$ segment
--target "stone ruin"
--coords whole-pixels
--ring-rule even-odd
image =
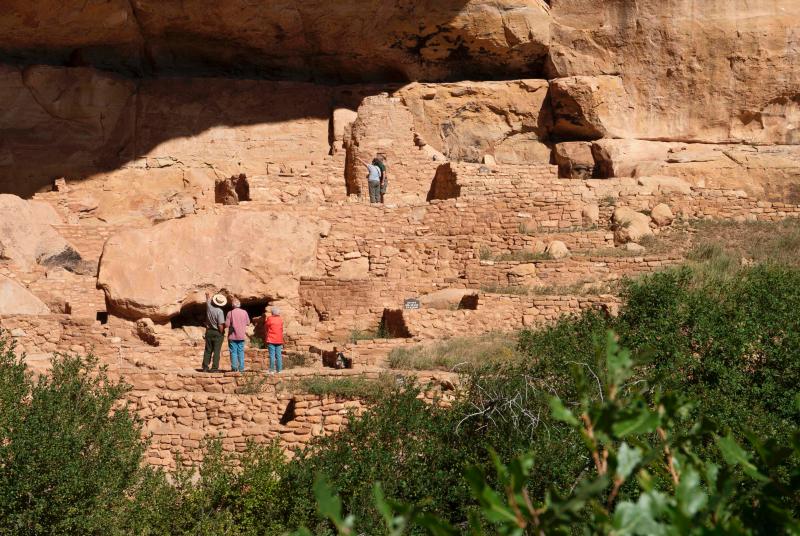
[[[172,468],[177,452],[188,462],[199,460],[202,437],[221,435],[225,449],[243,449],[246,441],[279,439],[287,450],[339,429],[363,402],[310,395],[292,386],[294,380],[321,375],[375,378],[386,370],[390,350],[454,337],[540,326],[589,307],[615,314],[619,299],[590,290],[600,284],[682,263],[686,250],[649,253],[647,237],[684,232],[675,222],[711,219],[774,221],[800,216],[800,79],[793,75],[799,56],[800,7],[792,0],[779,0],[762,9],[738,0],[709,9],[672,2],[571,0],[419,2],[408,11],[396,0],[359,1],[359,10],[385,30],[365,37],[347,16],[353,2],[297,2],[298,16],[312,23],[298,27],[270,5],[250,14],[251,6],[226,2],[201,10],[189,0],[172,13],[156,4],[112,1],[78,16],[67,6],[45,0],[15,7],[38,24],[21,26],[0,17],[0,91],[13,106],[0,115],[0,327],[10,332],[36,372],[47,371],[52,351],[91,352],[134,387],[129,401],[147,425],[149,463]],[[268,305],[279,305],[286,320],[287,354],[302,365],[259,383],[246,375],[197,373],[202,351],[204,293],[221,289],[240,297],[251,316],[261,318]],[[387,157],[389,188],[383,205],[368,204],[365,172],[357,162],[380,153]],[[452,373],[419,373],[445,390],[453,384]],[[265,351],[249,347],[247,368],[264,369]],[[228,63],[242,42],[253,52],[235,66]],[[352,368],[336,369],[334,347],[352,359]],[[58,58],[82,58],[80,68]],[[357,340],[380,329],[382,338]]]

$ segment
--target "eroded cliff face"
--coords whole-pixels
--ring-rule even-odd
[[[800,109],[800,3],[793,0],[767,0],[756,2],[745,0],[639,0],[635,1],[553,0],[550,52],[550,78],[608,75],[618,77],[625,92],[609,89],[618,113],[626,115],[625,127],[614,132],[614,136],[659,140],[716,143],[796,144],[800,142],[798,119]]]
[[[500,163],[558,163],[564,177],[670,175],[695,183],[740,188],[776,199],[797,193],[800,169],[800,4],[794,0],[711,0],[700,3],[687,0],[463,0],[223,1],[89,0],[78,6],[65,2],[12,0],[0,19],[0,149],[0,190],[28,195],[60,176],[79,180],[119,169],[210,169],[218,176],[243,172],[257,175],[272,166],[301,167],[348,143],[352,150],[390,150],[401,158],[417,158],[417,147],[428,157],[477,162],[489,158]],[[383,92],[398,100],[389,102],[363,100]],[[359,128],[344,132],[360,115]],[[386,118],[369,117],[379,107]]]
[[[550,17],[544,0],[335,0],[259,0],[190,0],[179,2],[156,0],[91,0],[78,4],[56,0],[10,0],[0,14],[1,56],[32,62],[85,64],[137,74],[198,73],[218,75],[249,75],[273,79],[320,80],[351,82],[424,79],[507,78],[541,70],[549,45]]]

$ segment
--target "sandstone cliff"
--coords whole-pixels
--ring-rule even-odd
[[[477,162],[487,157],[501,163],[556,162],[565,176],[677,176],[692,183],[738,188],[775,200],[797,195],[800,160],[800,6],[795,0],[711,0],[700,3],[683,0],[500,0],[455,0],[414,2],[403,0],[228,2],[125,0],[91,0],[78,6],[51,0],[11,1],[0,15],[0,79],[0,191],[29,195],[62,175],[81,180],[122,169],[170,169],[170,181],[181,181],[189,169],[218,176],[286,168],[301,169],[340,147],[364,97],[387,93],[400,99],[390,116],[399,124],[411,117],[411,131],[355,130],[352,146],[370,150],[399,142],[403,158],[438,157]],[[359,83],[347,86],[297,84],[301,80]],[[365,106],[357,126],[370,124],[371,106]],[[403,85],[416,80],[434,83]]]

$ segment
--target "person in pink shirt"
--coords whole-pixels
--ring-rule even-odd
[[[283,371],[282,362],[282,347],[284,342],[283,337],[283,320],[280,315],[280,311],[278,307],[272,307],[271,314],[267,319],[265,324],[266,328],[268,349],[269,349],[270,369],[271,373]]]
[[[245,368],[244,345],[245,347],[246,331],[247,327],[250,323],[250,319],[247,311],[241,309],[241,304],[239,299],[233,297],[232,302],[233,309],[227,313],[225,324],[229,334],[228,342],[230,353],[232,371],[237,372],[244,372]]]

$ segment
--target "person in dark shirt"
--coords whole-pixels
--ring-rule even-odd
[[[205,345],[204,355],[202,365],[202,372],[218,372],[221,353],[221,348],[224,337],[225,325],[225,316],[222,308],[227,304],[227,300],[225,296],[221,294],[216,294],[212,297],[209,293],[206,293],[207,306],[206,313],[206,322]]]

